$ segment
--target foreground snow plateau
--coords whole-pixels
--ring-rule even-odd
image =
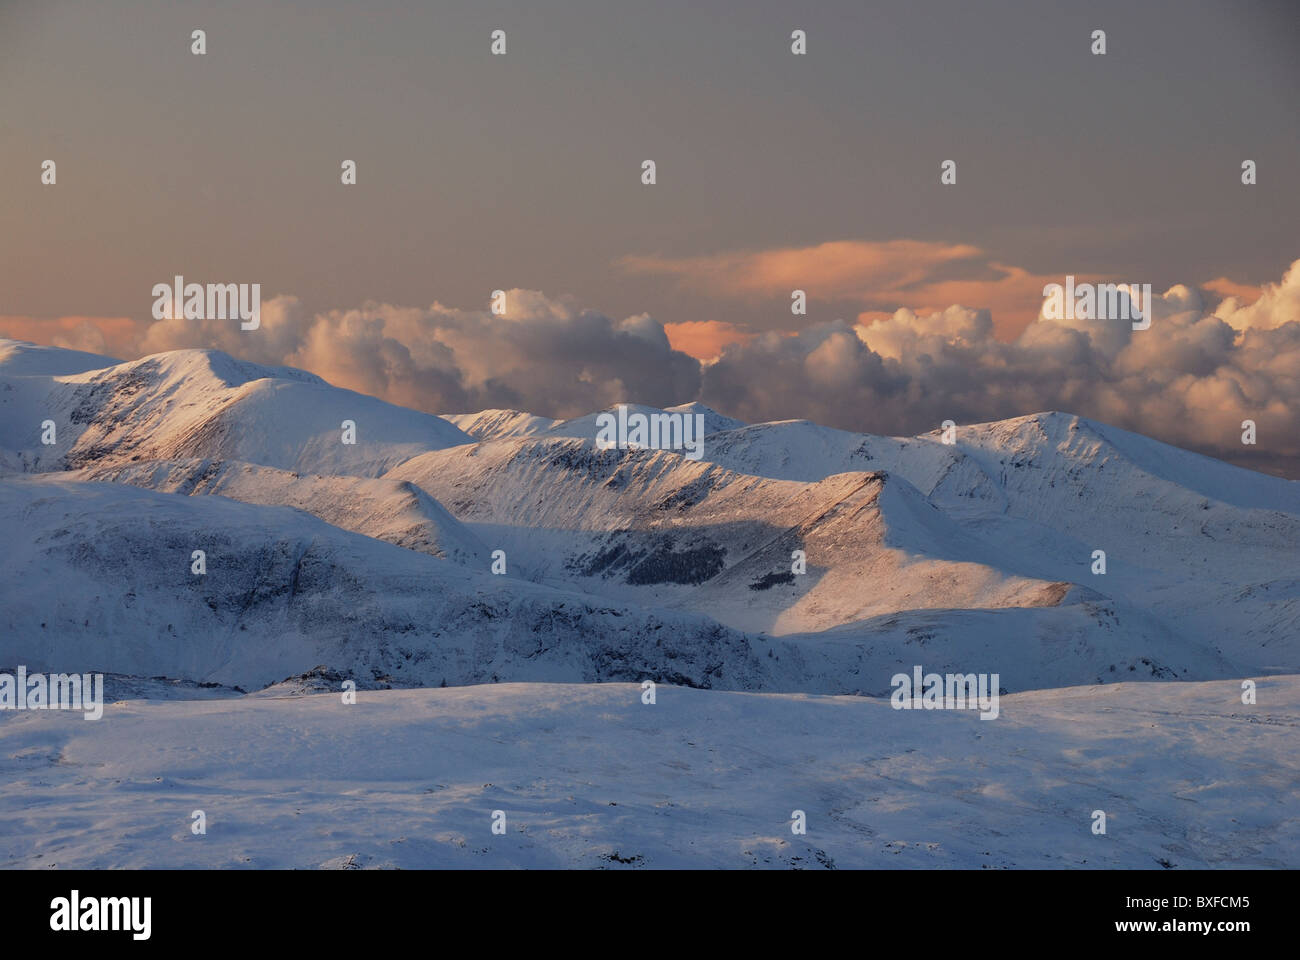
[[[505,684],[443,689],[361,691],[350,706],[336,692],[301,696],[284,687],[249,696],[202,700],[117,700],[97,723],[59,712],[0,713],[0,864],[28,868],[206,867],[301,868],[539,867],[638,868],[695,867],[1093,868],[1300,867],[1300,759],[1294,749],[1300,718],[1300,675],[1260,680],[1257,706],[1242,706],[1239,682],[1127,683],[1030,692],[1003,697],[1000,718],[987,723],[969,711],[899,712],[880,699],[724,692],[660,686],[650,706],[636,684]],[[793,810],[807,813],[807,835],[791,834]],[[1108,815],[1104,837],[1090,830],[1098,808]],[[195,810],[206,814],[206,835],[190,832]],[[504,836],[490,830],[497,809],[507,816]]]

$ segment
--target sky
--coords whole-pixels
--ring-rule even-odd
[[[1293,2],[1168,0],[1058,5],[1028,2],[677,2],[251,2],[0,0],[0,334],[126,357],[186,346],[218,347],[249,359],[307,367],[336,383],[436,413],[506,405],[566,417],[624,399],[665,405],[698,398],[740,419],[807,418],[848,429],[898,433],[1062,408],[1275,473],[1300,476],[1300,269],[1287,273],[1300,255],[1300,18]],[[1161,301],[1146,337],[1041,322],[1042,288],[1069,275],[1089,282],[1150,283]],[[260,283],[266,322],[253,334],[219,323],[154,320],[152,287],[178,274],[193,282]],[[1243,448],[1240,422],[1258,420],[1260,443]],[[487,311],[495,289],[508,291],[504,317]],[[791,314],[791,289],[807,291],[807,314]],[[791,54],[792,30],[806,30],[807,54]],[[506,55],[489,52],[494,29],[506,31]],[[357,183],[340,183],[342,161],[356,161]],[[206,31],[206,54],[191,53],[192,30]],[[42,161],[57,162],[56,184],[41,183]],[[940,183],[942,161],[956,162],[956,183]],[[1256,162],[1257,183],[1240,182],[1244,159]],[[1095,29],[1106,31],[1106,55],[1091,52]],[[643,160],[655,160],[656,183],[641,183]]]

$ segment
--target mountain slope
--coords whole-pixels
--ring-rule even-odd
[[[944,444],[938,431],[916,438],[882,438],[836,431],[803,421],[762,424],[713,435],[705,445],[705,458],[739,471],[772,477],[816,478],[848,469],[879,469],[907,479],[928,500],[999,557],[998,567],[1022,576],[1079,583],[1157,616],[1172,631],[1241,655],[1271,670],[1289,669],[1287,656],[1269,657],[1267,649],[1294,651],[1291,639],[1300,628],[1300,484],[1241,469],[1131,433],[1064,413],[1043,413],[1000,422],[958,427],[955,444]],[[1106,553],[1106,574],[1093,573],[1094,553]]]
[[[637,403],[615,404],[596,412],[568,420],[558,422],[545,431],[545,435],[553,437],[566,437],[594,441],[599,429],[596,419],[605,414],[612,414],[617,418],[619,406],[626,406],[628,415],[639,414],[647,417],[666,414],[679,414],[683,416],[703,416],[704,435],[732,429],[741,426],[741,422],[721,415],[701,403],[693,402],[664,409]]]
[[[270,368],[240,361],[216,350],[181,350],[81,373],[43,377],[0,375],[0,443],[25,470],[42,471],[143,460],[183,458],[231,459],[302,472],[376,476],[417,453],[471,441],[467,435],[440,418],[397,407],[358,393],[333,387],[315,375],[291,368]],[[56,423],[58,444],[46,446],[40,443],[41,423],[48,419]],[[355,444],[343,443],[343,421],[355,423]]]
[[[1057,603],[1066,586],[1003,573],[994,566],[998,557],[954,525],[905,482],[879,474],[841,474],[812,485],[752,477],[662,451],[596,449],[594,443],[575,440],[525,439],[489,442],[420,455],[385,475],[387,479],[409,481],[428,491],[493,547],[505,549],[531,578],[646,603],[678,606],[705,613],[740,629],[785,633],[823,629],[891,610],[944,606],[998,607]],[[806,553],[807,573],[791,573],[795,550]]]
[[[472,414],[443,414],[442,419],[446,420],[476,440],[487,440],[540,435],[563,422],[518,411],[501,409],[491,409]]]
[[[78,483],[52,478],[0,479],[0,525],[26,532],[0,559],[0,664],[51,670],[173,677],[253,689],[321,666],[365,684],[450,685],[509,680],[583,681],[654,678],[689,685],[758,688],[766,665],[751,651],[748,638],[702,617],[609,604],[504,577],[473,573],[446,561],[335,528],[298,510],[248,505],[216,496],[181,497],[110,483]],[[206,575],[191,573],[194,550],[206,552]]]
[[[430,496],[410,483],[348,476],[301,475],[254,464],[231,461],[187,459],[98,466],[56,474],[40,474],[36,477],[129,484],[156,491],[189,495],[217,495],[251,504],[295,507],[313,515],[334,526],[411,549],[442,557],[481,571],[489,568],[489,553],[482,543]]]
[[[248,364],[214,351],[178,351],[129,362],[0,342],[0,471],[44,473],[0,489],[8,560],[0,613],[10,619],[5,651],[33,662],[51,642],[70,656],[109,654],[106,670],[199,681],[259,685],[321,667],[370,682],[405,671],[403,683],[482,682],[497,676],[576,680],[643,673],[697,685],[827,692],[879,692],[889,673],[911,661],[999,672],[1013,688],[1146,677],[1199,679],[1294,671],[1300,663],[1300,513],[1295,484],[1244,471],[1085,419],[1053,413],[958,428],[956,439],[870,437],[797,421],[741,426],[694,403],[668,410],[706,417],[703,461],[655,450],[596,450],[594,414],[561,423],[513,411],[485,411],[461,421],[482,436],[510,435],[478,442],[443,420],[334,388],[308,372]],[[208,594],[198,590],[187,564],[194,548],[209,552]],[[46,448],[36,439],[46,418],[58,425],[58,444]],[[508,577],[485,574],[494,550],[505,550]],[[340,443],[343,418],[357,422],[357,445]],[[664,630],[675,638],[670,654],[659,655]]]
[[[75,374],[119,364],[120,360],[105,356],[62,348],[37,345],[28,342],[0,338],[0,377],[25,376],[51,376]]]

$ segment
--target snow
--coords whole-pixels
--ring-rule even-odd
[[[25,531],[0,557],[0,665],[24,663],[33,670],[161,676],[254,689],[322,666],[354,677],[367,686],[461,684],[511,680],[629,680],[649,671],[676,683],[759,688],[766,668],[746,636],[695,613],[653,611],[469,569],[434,556],[338,529],[298,509],[249,505],[219,496],[182,497],[111,483],[85,483],[46,477],[0,480],[0,526]],[[191,573],[194,550],[206,553],[206,574]]]
[[[55,347],[41,346],[27,342],[0,338],[0,376],[51,376],[80,373],[119,364],[119,360],[101,355]]]
[[[472,441],[470,437],[440,418],[388,404],[365,395],[334,387],[312,374],[290,368],[259,366],[214,350],[180,350],[72,375],[10,376],[0,365],[0,446],[27,471],[45,471],[136,460],[205,457],[246,461],[287,470],[374,477],[420,452]],[[46,447],[40,443],[41,422],[53,419],[58,429],[58,444]],[[343,421],[356,424],[356,444],[341,443]]]
[[[1102,605],[1086,612],[1107,659],[1087,658],[1066,682],[1083,683],[1109,674],[1114,654],[1110,633],[1178,676],[1210,680],[1229,662],[1237,672],[1290,670],[1300,657],[1300,504],[1293,503],[1295,484],[1257,474],[1252,506],[1208,499],[1200,493],[1122,464],[1117,453],[1095,468],[1078,451],[1022,450],[1025,434],[1037,435],[1028,417],[994,462],[981,465],[973,454],[924,438],[906,442],[849,435],[800,422],[746,428],[710,438],[700,463],[666,451],[595,450],[593,442],[540,437],[486,442],[422,454],[385,475],[425,489],[486,543],[506,550],[520,574],[536,581],[650,606],[695,610],[736,629],[785,636],[846,627],[894,612],[954,608],[947,624],[929,624],[941,636],[958,636],[968,619],[959,612],[1080,603],[1084,589]],[[887,462],[891,472],[828,473],[814,481],[774,479],[745,470],[738,435],[759,440],[762,463],[799,462],[807,473],[822,474],[814,449],[853,453],[867,445],[877,454],[822,460],[824,469]],[[791,576],[792,552],[804,550],[809,572]],[[1096,548],[1107,554],[1106,575],[1091,573]],[[971,447],[988,459],[987,446]]]
[[[253,504],[295,507],[340,528],[484,570],[489,562],[489,552],[479,539],[430,496],[407,482],[346,476],[304,475],[237,461],[186,459],[131,462],[37,476],[44,479],[113,482],[159,491],[199,495],[217,495]]]
[[[513,410],[491,409],[472,414],[442,414],[443,418],[477,440],[502,439],[516,437],[541,435],[562,422],[561,421]]]
[[[603,410],[565,421],[558,422],[545,432],[546,436],[575,438],[594,441],[599,429],[597,419],[603,414],[618,414],[619,406],[626,406],[628,417],[638,414],[648,417],[665,414],[699,415],[704,417],[704,435],[741,427],[741,422],[721,415],[701,403],[694,402],[667,408],[661,408],[639,403],[627,402],[622,404],[612,404]]]
[[[659,685],[655,705],[642,704],[639,684],[514,684],[442,689],[360,692],[351,706],[336,692],[304,697],[118,701],[96,723],[58,712],[0,715],[0,862],[15,867],[104,868],[283,868],[576,867],[605,869],[720,868],[1114,868],[1295,867],[1300,865],[1300,761],[1293,748],[1300,719],[1300,676],[1261,680],[1257,707],[1242,706],[1236,682],[1185,684],[1129,683],[1020,694],[1002,698],[1000,719],[987,723],[968,711],[895,711],[884,700],[718,692]],[[1106,812],[1106,835],[1092,834],[1093,810]],[[805,811],[807,834],[791,833],[794,810]],[[206,834],[191,833],[193,811],[206,814]],[[506,814],[505,835],[490,832],[496,810]]]
[[[1067,413],[1047,412],[915,437],[877,437],[793,421],[746,425],[698,404],[632,410],[703,415],[707,436],[699,462],[671,451],[595,449],[595,413],[561,422],[514,409],[435,417],[338,388],[305,371],[249,363],[214,350],[181,350],[127,362],[0,339],[0,669],[106,673],[110,706],[98,723],[56,712],[0,713],[0,852],[12,866],[810,866],[1007,867],[1300,866],[1295,739],[1300,700],[1300,488]],[[995,722],[962,712],[894,712],[885,700],[893,673],[996,672],[1005,695]],[[1259,706],[1240,703],[1241,678],[1258,679]],[[790,834],[790,810],[808,811],[809,836]],[[208,836],[188,832],[194,808],[209,812]],[[1108,836],[1090,833],[1092,810],[1108,811]],[[507,810],[507,836],[489,832],[493,809]],[[641,680],[658,682],[658,704],[640,703]],[[340,702],[342,680],[356,681],[358,703]],[[57,445],[39,442],[45,419],[58,426]],[[356,422],[356,444],[341,443],[342,421]],[[193,551],[205,551],[206,573],[191,572]],[[1106,551],[1106,573],[1093,573],[1094,550]],[[491,571],[495,550],[505,551],[506,573]]]

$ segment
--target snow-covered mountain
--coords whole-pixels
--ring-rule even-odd
[[[597,448],[596,413],[561,421],[513,410],[435,417],[336,388],[308,372],[249,364],[216,351],[180,350],[130,362],[0,340],[0,670],[106,673],[104,723],[59,711],[0,712],[0,818],[28,825],[0,836],[0,864],[31,866],[717,866],[1144,867],[1300,865],[1292,821],[1297,690],[1300,669],[1300,485],[1245,471],[1067,413],[1046,413],[904,439],[856,434],[799,421],[746,425],[696,404],[632,411],[704,416],[703,459],[663,450]],[[994,673],[1005,697],[996,723],[967,710],[891,711],[891,678],[917,665],[935,673]],[[194,796],[222,823],[200,843],[187,843]],[[1089,832],[1089,813],[1102,806],[1113,818],[1108,838]],[[506,810],[509,833],[490,834],[487,816]],[[808,835],[789,833],[793,809],[807,811]],[[1242,678],[1257,678],[1258,702],[1244,703]],[[339,696],[345,680],[357,684],[355,704]]]
[[[832,693],[880,693],[896,668],[923,657],[939,668],[997,670],[1015,690],[1148,677],[1202,680],[1297,669],[1300,658],[1300,497],[1295,483],[1255,474],[1074,416],[1050,413],[958,428],[956,442],[853,434],[799,421],[744,425],[697,404],[632,412],[701,414],[708,434],[699,462],[671,451],[596,449],[596,414],[565,421],[500,410],[444,419],[384,404],[293,369],[256,366],[215,351],[177,351],[130,362],[0,341],[0,443],[11,478],[0,486],[0,513],[23,532],[7,555],[4,608],[11,634],[0,654],[32,661],[96,649],[95,669],[255,687],[314,667],[407,683],[628,678],[632,662],[704,687]],[[244,635],[220,656],[174,639],[180,630],[191,637]],[[674,657],[635,651],[666,631],[673,635]],[[207,578],[195,580],[187,558],[198,548],[210,555]],[[38,443],[45,419],[59,428],[55,446]],[[117,635],[88,649],[90,625]],[[356,423],[356,444],[342,442],[342,420]],[[620,624],[610,649],[591,637]],[[1106,573],[1093,573],[1096,550],[1106,552]]]
[[[470,437],[440,418],[388,404],[365,395],[333,387],[315,375],[291,368],[259,366],[213,350],[182,350],[75,373],[40,373],[32,370],[57,369],[52,358],[39,365],[33,358],[51,353],[10,348],[0,355],[0,447],[25,470],[48,471],[141,460],[200,458],[239,460],[288,470],[374,477],[417,453],[471,441]],[[56,444],[42,444],[43,423],[54,423]],[[345,420],[355,425],[355,444],[342,443]],[[5,358],[17,361],[11,372]],[[80,365],[71,358],[62,367]]]
[[[101,355],[61,348],[42,346],[23,341],[0,339],[0,374],[7,376],[55,376],[81,373],[120,364],[120,360]]]
[[[595,436],[597,417],[602,413],[615,413],[619,405],[613,405],[603,411],[598,411],[569,420],[552,419],[516,410],[493,409],[467,414],[442,414],[443,419],[447,420],[477,440],[508,439],[518,437],[533,437],[545,435],[561,437],[588,438]],[[721,415],[697,401],[662,409],[644,404],[632,403],[624,404],[630,413],[699,415],[704,417],[704,433],[709,434],[741,427],[743,422]]]
[[[697,401],[666,408],[661,408],[637,403],[615,404],[603,410],[568,420],[556,422],[543,432],[548,436],[587,439],[595,438],[598,429],[597,420],[602,414],[617,414],[619,406],[626,406],[628,416],[635,414],[646,416],[673,414],[703,417],[704,436],[744,426],[742,422],[722,415]]]
[[[596,449],[594,443],[575,440],[498,440],[420,455],[384,476],[423,488],[494,546],[522,559],[529,578],[646,603],[689,607],[736,627],[779,634],[825,629],[893,610],[944,607],[1000,607],[1056,604],[1068,591],[1070,584],[1031,579],[996,569],[996,557],[902,480],[879,473],[844,473],[813,483],[772,480],[743,474],[664,451]],[[791,572],[796,550],[806,554],[807,572],[798,576]]]
[[[1249,471],[1081,417],[1055,412],[957,428],[954,444],[943,444],[940,431],[914,438],[882,438],[833,430],[802,421],[755,425],[709,437],[704,457],[735,470],[771,477],[813,479],[849,469],[877,469],[908,481],[934,505],[1000,557],[1001,567],[1029,576],[1084,584],[1106,596],[1144,608],[1176,634],[1223,651],[1256,669],[1286,670],[1300,653],[1300,484]],[[1106,575],[1091,573],[1096,550],[1106,553]]]
[[[120,483],[158,491],[191,495],[217,495],[252,504],[295,507],[340,528],[484,570],[489,562],[489,552],[479,539],[430,496],[410,483],[376,478],[302,474],[236,461],[187,459],[139,461],[126,464],[112,463],[38,477]]]
[[[443,414],[442,418],[451,423],[476,440],[501,439],[511,437],[536,436],[545,433],[561,421],[512,410],[493,409],[471,414]]]
[[[746,636],[697,615],[643,610],[466,569],[446,560],[338,529],[297,509],[248,505],[219,496],[177,496],[114,483],[83,483],[49,476],[0,479],[0,527],[22,531],[0,558],[0,665],[26,664],[33,670],[89,670],[140,676],[164,676],[254,689],[322,666],[364,684],[453,685],[509,680],[590,681],[655,677],[692,686],[762,687],[764,667]],[[194,573],[193,551],[204,551],[205,573]]]

